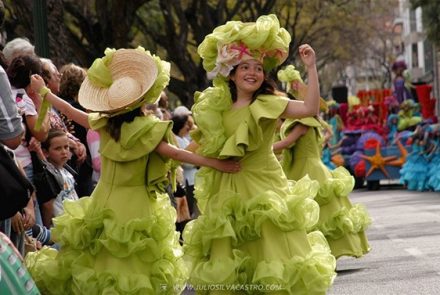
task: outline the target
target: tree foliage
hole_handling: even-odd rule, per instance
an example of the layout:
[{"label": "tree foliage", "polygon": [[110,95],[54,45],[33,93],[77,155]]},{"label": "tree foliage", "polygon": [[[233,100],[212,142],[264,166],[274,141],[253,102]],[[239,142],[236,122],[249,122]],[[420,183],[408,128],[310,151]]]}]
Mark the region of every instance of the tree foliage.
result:
[{"label": "tree foliage", "polygon": [[[143,46],[164,59],[172,62],[172,77],[168,90],[173,93],[186,105],[191,105],[194,91],[203,89],[209,84],[196,51],[203,38],[219,25],[231,20],[253,21],[260,15],[274,13],[278,15],[281,23],[292,35],[289,58],[286,63],[298,63],[297,49],[300,44],[309,43],[317,50],[320,69],[329,64],[337,64],[340,71],[348,64],[365,57],[367,49],[376,28],[371,21],[374,17],[376,3],[390,1],[366,0],[242,0],[238,1],[226,0],[133,0],[127,1],[105,0],[46,0],[47,4],[49,38],[51,57],[59,66],[70,61],[88,67],[94,59],[101,56],[106,46],[115,48]],[[26,36],[33,42],[32,0],[6,0],[8,15],[6,25],[8,39],[18,36]],[[338,74],[332,73],[332,79]]]}]

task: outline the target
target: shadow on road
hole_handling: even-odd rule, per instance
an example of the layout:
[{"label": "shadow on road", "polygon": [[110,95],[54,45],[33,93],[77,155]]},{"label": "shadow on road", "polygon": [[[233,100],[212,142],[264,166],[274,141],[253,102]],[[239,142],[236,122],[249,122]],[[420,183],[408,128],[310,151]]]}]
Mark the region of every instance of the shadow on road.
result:
[{"label": "shadow on road", "polygon": [[365,269],[363,268],[357,268],[355,269],[336,269],[337,275],[340,276],[349,275],[357,272],[362,271]]}]

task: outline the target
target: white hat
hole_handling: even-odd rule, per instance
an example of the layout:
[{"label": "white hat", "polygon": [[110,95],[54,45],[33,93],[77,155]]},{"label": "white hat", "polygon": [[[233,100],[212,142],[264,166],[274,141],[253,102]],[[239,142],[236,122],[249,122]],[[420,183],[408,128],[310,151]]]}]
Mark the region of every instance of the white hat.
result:
[{"label": "white hat", "polygon": [[185,106],[180,106],[176,108],[175,108],[173,112],[173,115],[178,116],[186,115],[190,115],[193,113]]}]

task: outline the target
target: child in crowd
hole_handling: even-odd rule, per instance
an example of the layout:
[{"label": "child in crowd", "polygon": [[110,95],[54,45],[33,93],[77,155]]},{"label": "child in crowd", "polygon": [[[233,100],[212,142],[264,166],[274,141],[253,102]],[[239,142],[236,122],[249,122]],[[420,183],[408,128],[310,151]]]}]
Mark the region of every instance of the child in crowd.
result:
[{"label": "child in crowd", "polygon": [[75,189],[75,181],[73,175],[64,167],[69,159],[69,140],[67,135],[63,130],[52,129],[49,131],[48,138],[40,145],[48,162],[47,165],[52,165],[53,170],[61,174],[63,181],[63,188],[54,200],[52,199],[42,204],[42,212],[43,224],[48,228],[52,227],[52,218],[61,215],[64,211],[62,202],[67,199],[70,200],[77,200],[78,198]]}]

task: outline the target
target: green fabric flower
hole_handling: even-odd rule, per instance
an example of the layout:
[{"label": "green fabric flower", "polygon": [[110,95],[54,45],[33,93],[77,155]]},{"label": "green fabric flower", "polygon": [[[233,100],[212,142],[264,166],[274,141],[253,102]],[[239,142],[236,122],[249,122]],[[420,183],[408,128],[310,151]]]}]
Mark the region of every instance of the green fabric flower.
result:
[{"label": "green fabric flower", "polygon": [[280,27],[279,22],[275,14],[258,17],[257,22],[244,23],[240,21],[230,21],[223,25],[216,28],[211,34],[207,35],[198,48],[198,53],[203,60],[203,67],[207,72],[209,78],[222,77],[227,77],[234,66],[238,65],[243,58],[250,57],[261,60],[266,71],[269,71],[281,63],[287,58],[289,46],[291,39],[290,35],[285,29]]},{"label": "green fabric flower", "polygon": [[[300,72],[292,65],[289,65],[283,69],[278,71],[277,76],[278,80],[283,83],[284,87],[288,93],[291,89],[290,88],[291,82],[296,81],[303,83]],[[295,92],[294,95],[296,94]]]}]

